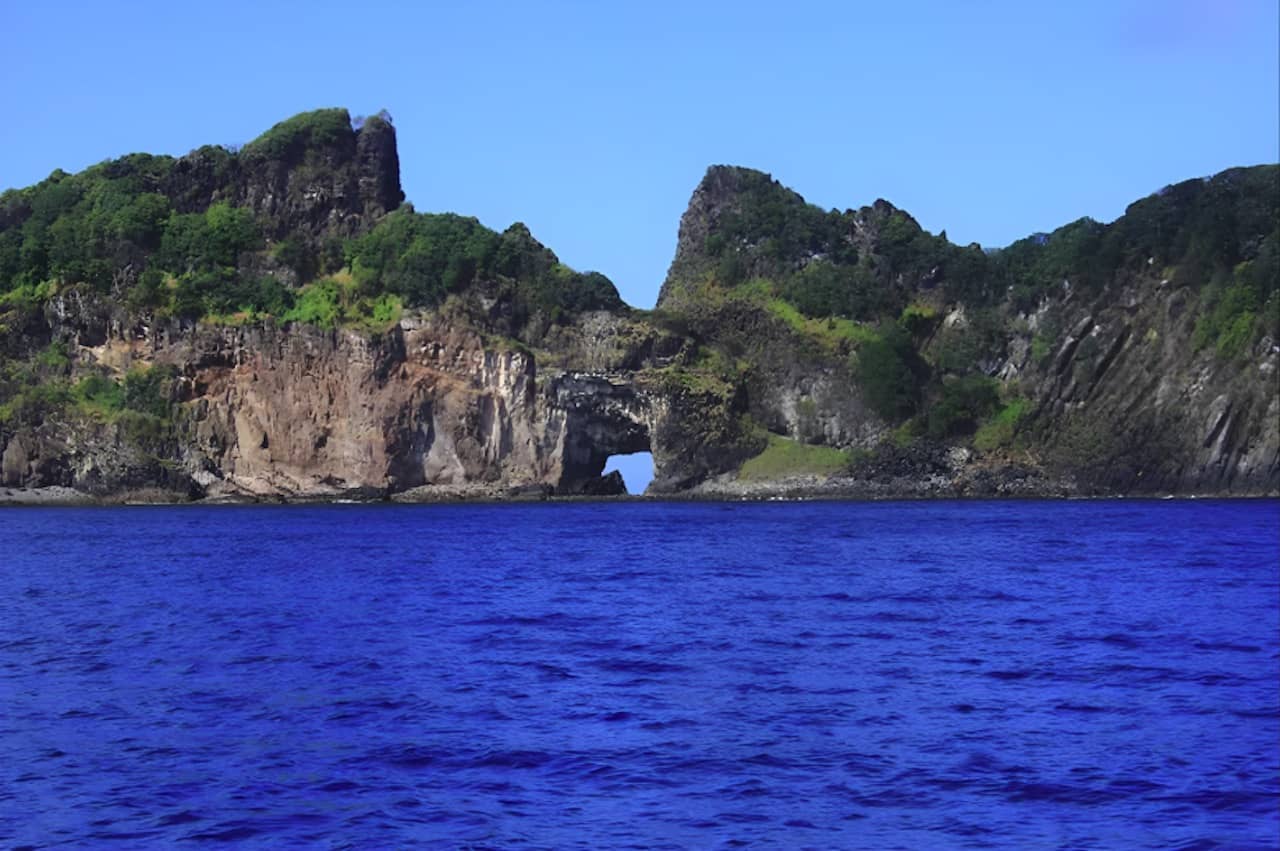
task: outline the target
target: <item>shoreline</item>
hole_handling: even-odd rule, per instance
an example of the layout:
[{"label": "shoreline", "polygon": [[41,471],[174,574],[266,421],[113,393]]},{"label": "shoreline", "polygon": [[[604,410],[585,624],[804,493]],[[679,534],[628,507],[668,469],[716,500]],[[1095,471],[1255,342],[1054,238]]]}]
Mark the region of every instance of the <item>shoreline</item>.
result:
[{"label": "shoreline", "polygon": [[836,502],[876,503],[883,502],[950,502],[1115,501],[1280,500],[1280,491],[1261,493],[1115,493],[1111,494],[1017,493],[927,493],[904,491],[869,493],[829,489],[766,491],[733,494],[723,491],[656,494],[586,495],[499,495],[492,493],[465,495],[455,491],[430,495],[419,493],[404,499],[404,493],[356,498],[340,496],[291,497],[286,495],[242,496],[221,496],[190,499],[180,494],[156,490],[135,491],[99,496],[62,486],[40,488],[20,488],[0,487],[0,509],[54,507],[235,507],[398,506],[571,504],[576,503],[769,503]]}]

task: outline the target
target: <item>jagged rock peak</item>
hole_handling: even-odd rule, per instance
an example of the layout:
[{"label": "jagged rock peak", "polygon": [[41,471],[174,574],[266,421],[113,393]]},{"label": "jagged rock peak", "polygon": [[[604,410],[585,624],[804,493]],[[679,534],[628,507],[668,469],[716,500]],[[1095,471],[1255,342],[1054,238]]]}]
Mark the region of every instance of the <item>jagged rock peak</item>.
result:
[{"label": "jagged rock peak", "polygon": [[658,305],[663,306],[678,302],[681,296],[681,284],[693,280],[703,273],[707,265],[706,250],[707,240],[718,230],[722,219],[739,208],[741,196],[751,191],[771,190],[793,196],[799,204],[804,204],[803,198],[780,184],[767,173],[744,167],[728,165],[711,165],[694,191],[680,222],[676,252],[659,294]]},{"label": "jagged rock peak", "polygon": [[[815,218],[824,219],[829,213],[806,202],[800,194],[778,182],[768,173],[740,166],[712,165],[692,194],[689,204],[681,219],[676,253],[659,295],[658,306],[672,306],[689,294],[688,290],[713,269],[727,249],[742,253],[748,267],[753,267],[752,259],[761,244],[793,236],[795,222],[807,223]],[[820,249],[807,245],[786,246],[788,250]]]},{"label": "jagged rock peak", "polygon": [[365,229],[403,202],[395,129],[386,113],[354,120],[345,108],[331,108],[302,113],[277,124],[237,151],[215,146],[204,146],[179,159],[168,175],[164,191],[181,211],[195,213],[220,200],[251,208],[267,226],[269,237],[280,238],[291,234],[348,236]]}]

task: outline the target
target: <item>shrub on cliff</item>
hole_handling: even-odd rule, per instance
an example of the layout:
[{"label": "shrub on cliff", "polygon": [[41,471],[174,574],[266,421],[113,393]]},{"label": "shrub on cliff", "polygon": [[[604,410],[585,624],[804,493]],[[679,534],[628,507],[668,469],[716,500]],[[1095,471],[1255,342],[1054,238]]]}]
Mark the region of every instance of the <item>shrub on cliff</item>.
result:
[{"label": "shrub on cliff", "polygon": [[[196,319],[240,313],[255,315],[262,314],[279,316],[293,306],[294,294],[275,279],[269,277],[247,278],[230,269],[224,268],[187,274],[178,278],[168,309],[173,315],[188,319]],[[139,298],[146,297],[145,291],[136,293]]]},{"label": "shrub on cliff", "polygon": [[152,366],[141,366],[130,369],[119,381],[103,373],[91,373],[83,378],[71,388],[70,397],[84,409],[109,418],[125,411],[154,418],[158,421],[168,422],[172,406],[170,394],[177,371],[171,364],[157,364]]},{"label": "shrub on cliff", "polygon": [[371,232],[347,243],[346,256],[359,290],[366,295],[393,293],[415,308],[439,304],[447,294],[479,284],[507,282],[513,285],[517,312],[525,315],[540,310],[555,319],[585,310],[618,307],[622,304],[611,282],[599,273],[579,273],[561,264],[553,253],[536,241],[522,224],[514,225],[501,235],[483,226],[477,219],[450,214],[420,214],[407,207],[389,214]]},{"label": "shrub on cliff", "polygon": [[995,381],[981,374],[971,374],[943,382],[941,389],[940,398],[929,407],[925,419],[926,431],[929,437],[936,440],[974,432],[980,423],[999,407],[1000,401],[998,387]]},{"label": "shrub on cliff", "polygon": [[1192,338],[1193,344],[1198,350],[1212,344],[1220,357],[1229,359],[1241,355],[1264,333],[1276,338],[1280,335],[1280,227],[1263,240],[1255,258],[1237,264],[1229,277],[1223,272],[1217,274],[1201,294],[1201,314],[1197,320]]},{"label": "shrub on cliff", "polygon": [[157,267],[176,274],[222,268],[234,268],[241,253],[259,248],[262,243],[262,237],[251,212],[247,209],[232,207],[229,203],[221,202],[210,206],[204,213],[190,214],[172,214],[165,226],[159,249],[152,261]]},{"label": "shrub on cliff", "polygon": [[974,436],[974,447],[984,451],[991,451],[1011,445],[1023,420],[1029,412],[1030,404],[1026,399],[1014,398],[986,422],[978,428]]},{"label": "shrub on cliff", "polygon": [[354,137],[351,117],[345,108],[329,108],[298,114],[275,125],[241,149],[241,156],[274,160],[295,161],[302,158],[309,151],[327,149]]},{"label": "shrub on cliff", "polygon": [[896,323],[886,322],[881,325],[878,337],[863,344],[856,354],[855,373],[866,400],[875,411],[891,422],[910,416],[919,406],[922,386],[928,375],[928,368],[916,351],[908,333]]},{"label": "shrub on cliff", "polygon": [[785,278],[780,287],[780,295],[809,317],[839,316],[862,320],[874,319],[893,311],[896,305],[893,293],[877,281],[869,258],[860,264],[840,266],[827,261],[810,262],[800,271]]},{"label": "shrub on cliff", "polygon": [[299,322],[325,328],[344,326],[370,331],[382,331],[400,320],[404,305],[399,297],[390,293],[375,295],[362,294],[354,279],[347,273],[340,273],[319,280],[301,289],[291,307],[277,315],[285,322]]},{"label": "shrub on cliff", "polygon": [[449,214],[419,214],[407,208],[392,212],[367,234],[350,242],[346,250],[347,260],[357,283],[364,292],[374,294],[385,291],[400,295],[411,305],[434,305],[449,292],[460,289],[491,273],[499,236],[472,218]]}]

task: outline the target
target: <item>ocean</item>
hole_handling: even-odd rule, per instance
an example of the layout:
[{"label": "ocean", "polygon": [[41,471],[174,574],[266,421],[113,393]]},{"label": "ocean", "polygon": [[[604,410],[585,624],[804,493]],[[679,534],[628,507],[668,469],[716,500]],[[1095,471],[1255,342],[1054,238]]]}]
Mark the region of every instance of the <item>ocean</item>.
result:
[{"label": "ocean", "polygon": [[1121,501],[718,503],[640,502],[422,506],[17,508],[0,511],[0,845],[17,848],[167,847],[201,841],[253,848],[505,848],[1273,848],[1280,844],[1280,501]]}]

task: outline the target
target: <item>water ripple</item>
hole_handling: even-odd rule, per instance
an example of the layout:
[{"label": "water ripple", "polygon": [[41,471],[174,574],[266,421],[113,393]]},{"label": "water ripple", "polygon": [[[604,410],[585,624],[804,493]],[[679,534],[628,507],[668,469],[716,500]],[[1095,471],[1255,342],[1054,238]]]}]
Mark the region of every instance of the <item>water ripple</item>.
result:
[{"label": "water ripple", "polygon": [[1263,848],[1280,846],[1280,513],[1275,502],[1187,503],[597,504],[502,506],[12,510],[0,514],[0,833],[7,847],[169,847],[179,844],[248,847],[686,848],[741,847]]}]

